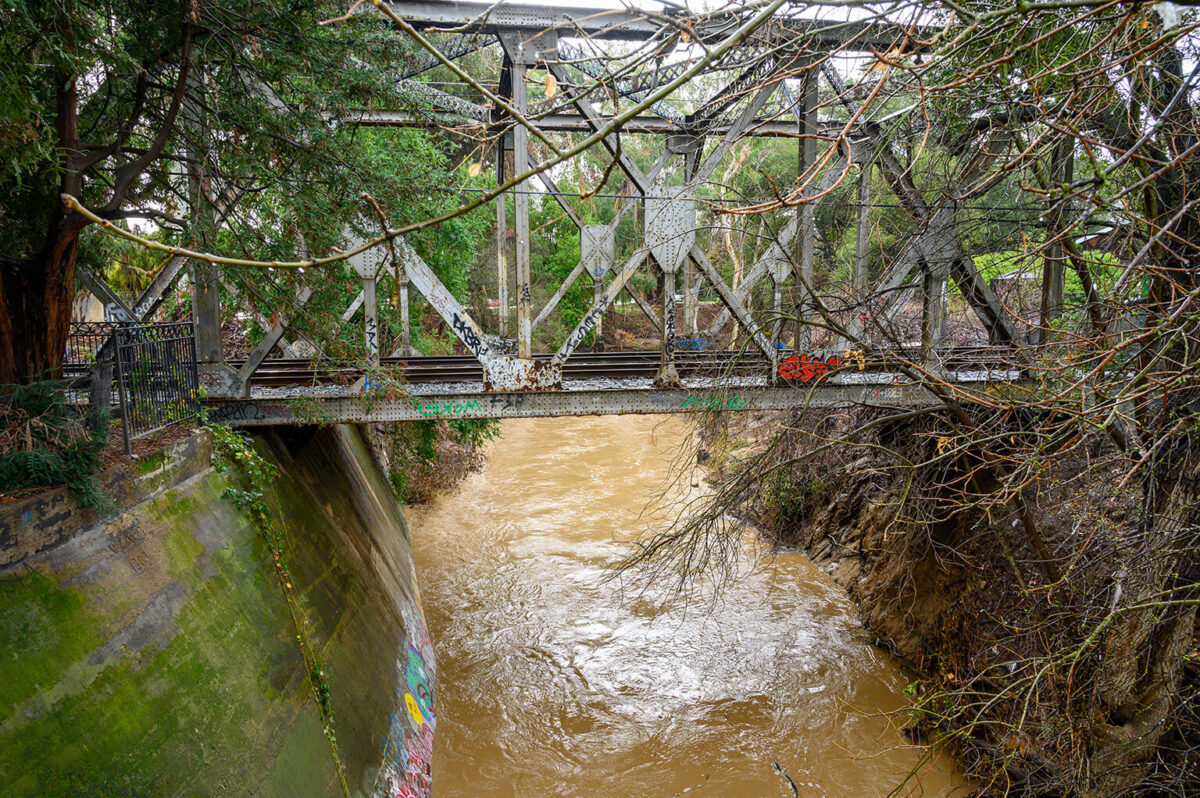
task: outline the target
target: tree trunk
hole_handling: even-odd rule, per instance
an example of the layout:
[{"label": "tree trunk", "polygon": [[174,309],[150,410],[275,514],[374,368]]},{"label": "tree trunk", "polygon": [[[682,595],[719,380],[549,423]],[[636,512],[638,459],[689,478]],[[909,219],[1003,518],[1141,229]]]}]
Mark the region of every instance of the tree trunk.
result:
[{"label": "tree trunk", "polygon": [[39,255],[29,259],[18,259],[0,256],[0,384],[26,383],[38,380],[59,378],[71,320],[74,280],[79,234],[77,228],[56,237]]}]

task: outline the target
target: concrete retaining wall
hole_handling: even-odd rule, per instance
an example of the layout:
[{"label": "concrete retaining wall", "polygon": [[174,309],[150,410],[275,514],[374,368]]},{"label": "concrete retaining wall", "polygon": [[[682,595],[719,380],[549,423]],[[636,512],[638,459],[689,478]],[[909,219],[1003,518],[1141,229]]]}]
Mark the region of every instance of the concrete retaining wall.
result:
[{"label": "concrete retaining wall", "polygon": [[[69,492],[51,491],[0,507],[0,781],[5,795],[338,795],[340,788],[288,611],[266,547],[244,512],[223,496],[228,479],[211,468],[208,436],[199,434],[150,458],[103,473],[101,481],[123,512],[102,520],[76,508]],[[258,438],[257,447],[280,467],[280,479],[267,490],[268,503],[283,521],[290,573],[301,594],[301,615],[330,676],[337,742],[353,794],[427,796],[434,721],[434,659],[421,611],[406,525],[357,427],[288,430]]]}]

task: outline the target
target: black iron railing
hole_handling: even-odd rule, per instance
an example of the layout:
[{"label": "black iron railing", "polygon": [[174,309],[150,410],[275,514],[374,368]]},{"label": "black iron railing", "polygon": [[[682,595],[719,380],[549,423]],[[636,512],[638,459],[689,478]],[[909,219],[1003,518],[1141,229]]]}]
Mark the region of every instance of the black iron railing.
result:
[{"label": "black iron railing", "polygon": [[86,373],[99,359],[112,358],[111,340],[113,332],[119,325],[115,322],[72,322],[70,328],[63,366],[66,376],[76,376]]},{"label": "black iron railing", "polygon": [[114,330],[117,379],[127,453],[130,449],[130,441],[198,416],[200,411],[194,335],[191,321],[149,324],[121,323]]},{"label": "black iron railing", "polygon": [[89,377],[89,403],[96,409],[109,406],[114,382],[117,389],[126,453],[131,454],[131,441],[198,416],[200,411],[193,325],[189,322],[166,323],[73,323],[64,360],[64,374],[68,377]]}]

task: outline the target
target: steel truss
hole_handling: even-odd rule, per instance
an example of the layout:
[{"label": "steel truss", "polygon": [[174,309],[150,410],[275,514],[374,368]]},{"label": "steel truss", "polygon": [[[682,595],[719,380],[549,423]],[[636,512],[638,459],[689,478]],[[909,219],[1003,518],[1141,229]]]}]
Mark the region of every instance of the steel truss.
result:
[{"label": "steel truss", "polygon": [[[681,411],[693,396],[714,403],[719,392],[687,388],[675,368],[679,339],[715,341],[732,320],[745,339],[766,357],[768,386],[744,389],[745,410],[866,402],[912,405],[930,398],[914,386],[822,385],[801,390],[779,385],[781,349],[810,353],[810,328],[824,311],[813,291],[814,203],[841,179],[858,180],[860,204],[855,252],[855,285],[864,297],[884,290],[871,320],[860,318],[846,327],[854,339],[869,335],[871,325],[894,311],[886,304],[904,288],[920,291],[923,303],[922,363],[936,369],[948,280],[953,279],[982,320],[993,343],[1019,344],[1009,317],[963,251],[955,229],[955,202],[932,207],[923,201],[886,134],[888,120],[861,118],[839,74],[823,54],[835,49],[860,52],[916,50],[912,29],[883,24],[818,22],[780,15],[747,36],[730,37],[746,20],[733,16],[711,19],[688,38],[721,52],[709,69],[732,76],[725,86],[689,113],[665,98],[650,104],[616,131],[611,124],[624,102],[641,102],[700,63],[670,18],[605,8],[557,10],[524,2],[389,2],[388,6],[417,31],[454,33],[397,79],[396,93],[410,109],[361,114],[357,124],[426,125],[455,121],[480,127],[496,140],[497,185],[536,166],[529,140],[561,132],[607,133],[601,143],[638,195],[644,221],[644,241],[620,264],[613,243],[618,222],[635,203],[627,203],[610,225],[586,225],[546,171],[538,176],[580,231],[580,262],[543,307],[534,309],[530,274],[529,179],[496,198],[498,311],[496,331],[485,330],[402,237],[383,247],[351,259],[364,287],[341,318],[347,324],[361,311],[367,364],[380,364],[378,292],[381,281],[394,282],[401,296],[403,342],[393,355],[411,355],[407,314],[410,286],[418,291],[480,364],[483,392],[441,400],[466,407],[463,417]],[[700,191],[741,140],[762,135],[796,137],[800,144],[801,190],[789,199],[789,219],[735,289],[727,283],[695,241]],[[655,390],[564,391],[562,366],[593,331],[598,333],[606,312],[623,292],[634,298],[661,333]],[[276,313],[265,338],[235,372],[210,344],[220,318],[217,293],[197,271],[197,338],[202,381],[211,397],[242,400],[216,406],[235,423],[289,423],[291,409],[251,418],[250,384],[267,355],[283,342],[290,320]],[[877,169],[921,229],[874,290],[866,282],[869,169]],[[486,106],[414,79],[434,66],[496,43],[504,53],[498,103]],[[570,286],[586,274],[593,284],[593,306],[549,358],[534,358],[532,332],[552,314]],[[392,401],[365,406],[353,398],[323,399],[325,410],[339,420],[401,420],[426,417],[419,403]],[[661,134],[667,146],[652,170],[643,172],[620,145],[620,132]],[[172,261],[135,307],[122,310],[136,319],[157,303],[183,266]],[[623,41],[658,55],[658,63],[640,66],[602,56],[604,42]],[[551,74],[561,93],[534,103],[526,96],[532,69]],[[697,300],[704,284],[718,297],[723,310],[705,330],[698,327]],[[628,283],[643,268],[659,280],[660,306],[652,308]],[[765,277],[771,281],[772,305],[756,314],[749,309],[750,297]],[[855,124],[818,118],[822,90],[826,105],[843,104]],[[661,177],[672,162],[681,165],[682,184],[665,182]],[[821,136],[836,137],[836,158],[819,154]],[[508,256],[507,204],[515,206],[512,257]],[[962,183],[978,182],[988,164],[972,163]],[[777,319],[793,308],[799,318],[795,330],[785,330]],[[212,203],[222,218],[237,200],[235,195]],[[516,309],[515,340],[510,337],[510,286]],[[301,288],[292,307],[301,309],[312,293]],[[99,284],[92,289],[106,301],[120,299]],[[347,244],[361,242],[347,230]]]}]

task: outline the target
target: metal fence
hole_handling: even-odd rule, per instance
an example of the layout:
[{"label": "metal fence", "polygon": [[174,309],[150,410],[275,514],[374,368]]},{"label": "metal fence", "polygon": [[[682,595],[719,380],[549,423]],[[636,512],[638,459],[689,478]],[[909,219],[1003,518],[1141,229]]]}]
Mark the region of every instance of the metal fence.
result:
[{"label": "metal fence", "polygon": [[110,343],[114,330],[120,325],[114,322],[71,322],[63,365],[65,375],[69,377],[83,375],[103,356],[112,357],[112,345],[103,353],[104,346]]},{"label": "metal fence", "polygon": [[195,417],[200,411],[193,326],[191,322],[148,324],[121,323],[114,330],[117,378],[126,448],[128,454],[132,440]]}]

